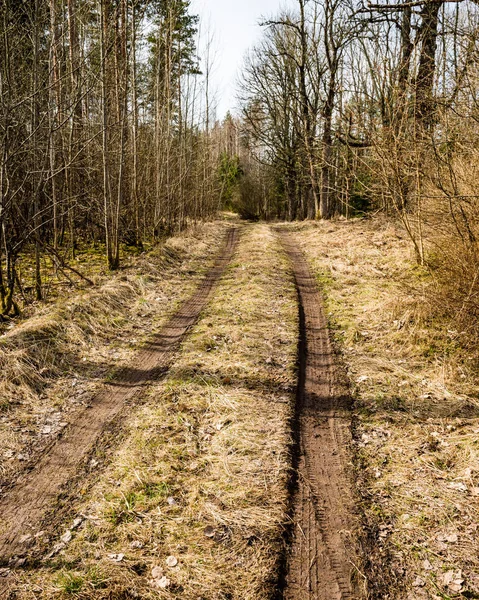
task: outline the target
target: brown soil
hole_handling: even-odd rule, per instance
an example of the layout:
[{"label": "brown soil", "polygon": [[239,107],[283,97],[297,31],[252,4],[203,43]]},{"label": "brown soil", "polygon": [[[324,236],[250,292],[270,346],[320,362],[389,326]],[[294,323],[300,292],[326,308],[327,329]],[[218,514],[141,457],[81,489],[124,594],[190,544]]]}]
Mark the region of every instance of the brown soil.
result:
[{"label": "brown soil", "polygon": [[293,500],[293,527],[291,544],[288,552],[284,596],[285,600],[343,600],[361,597],[358,583],[354,533],[356,526],[352,489],[347,470],[351,440],[350,426],[351,420],[347,397],[333,393],[334,375],[334,356],[330,343],[327,322],[323,309],[323,300],[302,252],[297,249],[292,237],[282,232],[281,237],[285,250],[292,262],[298,292],[300,311],[300,357],[297,408],[298,443],[297,482]]},{"label": "brown soil", "polygon": [[[42,454],[29,472],[22,475],[11,490],[0,501],[0,564],[16,567],[38,556],[38,547],[42,545],[41,541],[69,503],[69,499],[78,494],[87,465],[98,441],[114,420],[126,418],[128,404],[147,383],[157,379],[167,371],[181,342],[198,317],[205,306],[215,282],[220,278],[231,258],[238,238],[238,229],[232,228],[228,233],[225,248],[192,297],[186,301],[166,325],[138,353],[130,366],[123,368],[112,376],[109,382],[105,382],[104,388],[94,399],[90,407],[85,408],[59,439]],[[8,587],[8,577],[4,582],[3,591]],[[40,532],[46,532],[41,536],[35,537]]]}]

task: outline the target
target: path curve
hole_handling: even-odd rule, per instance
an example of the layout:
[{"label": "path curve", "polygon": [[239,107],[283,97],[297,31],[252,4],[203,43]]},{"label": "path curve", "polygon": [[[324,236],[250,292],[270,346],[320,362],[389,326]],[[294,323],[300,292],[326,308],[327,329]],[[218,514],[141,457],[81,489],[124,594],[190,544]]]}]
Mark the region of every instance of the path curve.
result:
[{"label": "path curve", "polygon": [[184,302],[176,313],[167,323],[133,358],[130,365],[120,369],[95,397],[90,406],[77,414],[75,420],[52,445],[45,450],[31,471],[20,476],[15,485],[0,501],[0,566],[23,564],[21,557],[34,555],[35,534],[42,530],[49,530],[48,525],[54,515],[57,521],[60,504],[66,505],[72,494],[72,482],[84,471],[95,445],[111,422],[124,414],[127,404],[147,383],[157,379],[167,371],[180,344],[207,304],[213,286],[221,276],[232,257],[238,238],[238,228],[231,228],[226,234],[226,242],[214,265],[208,272],[191,298]]},{"label": "path curve", "polygon": [[356,581],[354,531],[356,522],[350,482],[346,468],[351,440],[350,427],[351,417],[347,399],[335,396],[332,389],[334,378],[334,355],[330,343],[328,327],[318,286],[304,257],[289,233],[279,232],[284,249],[291,260],[298,293],[300,317],[299,376],[297,399],[298,446],[297,451],[297,482],[293,500],[293,527],[291,545],[288,551],[284,594],[284,600],[350,600],[361,598]]}]

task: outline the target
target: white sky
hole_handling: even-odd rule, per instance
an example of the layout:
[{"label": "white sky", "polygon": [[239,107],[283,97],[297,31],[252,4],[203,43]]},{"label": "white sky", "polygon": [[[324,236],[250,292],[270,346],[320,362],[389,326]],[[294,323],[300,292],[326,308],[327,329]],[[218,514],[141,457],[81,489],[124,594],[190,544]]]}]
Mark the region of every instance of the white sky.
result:
[{"label": "white sky", "polygon": [[261,18],[274,16],[286,5],[291,4],[292,0],[191,0],[191,13],[200,15],[203,41],[208,30],[214,37],[213,47],[214,63],[214,70],[211,76],[212,88],[217,90],[216,97],[218,104],[218,118],[223,118],[228,110],[234,111],[236,104],[235,98],[237,77],[241,69],[244,57],[248,49],[261,38],[261,27],[257,24]]}]

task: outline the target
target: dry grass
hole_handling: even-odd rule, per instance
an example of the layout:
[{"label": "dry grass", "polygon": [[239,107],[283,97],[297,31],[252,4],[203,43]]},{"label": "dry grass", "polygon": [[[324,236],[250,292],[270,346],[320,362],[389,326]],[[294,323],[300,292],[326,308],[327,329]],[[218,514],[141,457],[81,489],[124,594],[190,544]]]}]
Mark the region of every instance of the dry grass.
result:
[{"label": "dry grass", "polygon": [[479,598],[479,557],[477,552],[479,512],[479,391],[475,362],[461,346],[460,336],[430,302],[432,281],[429,274],[415,265],[412,250],[401,228],[381,220],[294,225],[297,236],[325,291],[331,324],[356,398],[356,452],[360,492],[362,496],[366,527],[370,534],[367,547],[371,597],[397,599]]},{"label": "dry grass", "polygon": [[296,296],[288,265],[277,240],[266,225],[245,227],[239,249],[197,326],[183,345],[182,353],[164,381],[152,387],[126,427],[124,442],[99,482],[73,510],[82,520],[67,548],[48,566],[19,580],[18,599],[34,598],[36,589],[42,598],[159,598],[253,600],[269,599],[276,583],[282,547],[281,536],[287,512],[289,468],[290,424],[293,408],[297,328]]},{"label": "dry grass", "polygon": [[0,337],[0,444],[0,471],[3,487],[42,448],[56,436],[80,407],[88,402],[106,375],[126,362],[151,331],[161,326],[179,303],[191,293],[204,270],[211,263],[221,244],[227,224],[222,222],[196,226],[181,235],[169,239],[164,245],[137,259],[98,287],[79,292],[52,305],[40,308],[34,316],[21,322]]}]

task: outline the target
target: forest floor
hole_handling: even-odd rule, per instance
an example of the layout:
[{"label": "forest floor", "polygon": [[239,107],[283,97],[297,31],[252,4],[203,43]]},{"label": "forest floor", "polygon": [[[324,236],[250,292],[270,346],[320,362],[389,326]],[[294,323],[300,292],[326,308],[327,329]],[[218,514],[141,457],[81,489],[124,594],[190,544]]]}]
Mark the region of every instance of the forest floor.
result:
[{"label": "forest floor", "polygon": [[280,597],[292,600],[479,598],[477,540],[479,493],[477,366],[461,348],[459,335],[427,310],[430,275],[416,266],[403,231],[384,220],[269,225],[222,221],[196,227],[143,256],[95,289],[79,291],[40,310],[0,337],[1,397],[0,596],[14,600],[68,598],[98,599],[159,598],[258,600]]}]

